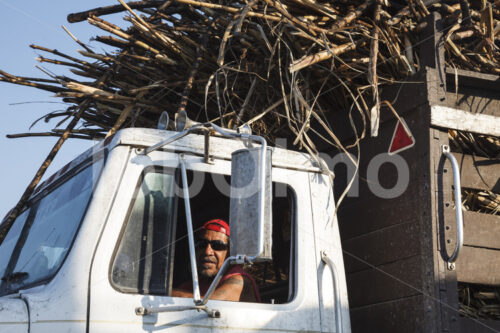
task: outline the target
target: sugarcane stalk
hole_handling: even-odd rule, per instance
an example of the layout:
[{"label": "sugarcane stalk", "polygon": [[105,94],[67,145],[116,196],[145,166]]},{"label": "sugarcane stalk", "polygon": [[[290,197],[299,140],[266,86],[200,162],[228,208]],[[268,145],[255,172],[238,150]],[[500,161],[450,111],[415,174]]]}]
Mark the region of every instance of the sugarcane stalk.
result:
[{"label": "sugarcane stalk", "polygon": [[114,34],[124,39],[128,40],[132,43],[148,51],[152,52],[156,55],[155,58],[170,65],[175,65],[178,63],[164,54],[163,54],[158,50],[141,41],[137,40],[130,35],[114,27],[109,24],[91,17],[90,16],[87,20],[90,24],[94,25],[104,30]]},{"label": "sugarcane stalk", "polygon": [[361,4],[362,5],[356,7],[356,9],[348,13],[345,17],[340,20],[336,22],[332,28],[333,31],[339,30],[343,28],[347,25],[349,24],[359,17],[373,4],[374,0],[368,0]]},{"label": "sugarcane stalk", "polygon": [[378,89],[377,62],[378,55],[379,51],[379,30],[377,24],[379,23],[380,19],[381,2],[377,0],[375,7],[374,20],[375,24],[372,31],[372,35],[370,51],[370,60],[368,74],[368,81],[372,88],[373,101],[374,105],[371,110],[371,114],[370,119],[371,124],[370,128],[372,137],[377,137],[378,135],[379,122],[380,112],[380,99]]},{"label": "sugarcane stalk", "polygon": [[[35,133],[37,132],[30,132],[28,133],[7,134],[6,137],[10,139],[20,138],[33,137],[62,137],[63,133],[45,132]],[[83,139],[89,140],[93,140],[94,138],[86,135],[70,134],[66,137],[68,138]],[[0,236],[1,238],[1,233]]]},{"label": "sugarcane stalk", "polygon": [[47,58],[40,56],[41,57],[37,57],[36,60],[41,63],[48,63],[65,66],[77,68],[84,71],[88,68],[79,64],[58,60]]},{"label": "sugarcane stalk", "polygon": [[[272,6],[278,10],[286,19],[286,20],[290,22],[298,28],[299,28],[304,31],[307,32],[313,36],[317,36],[317,32],[316,32],[313,25],[309,25],[305,22],[303,22],[289,13],[280,1],[272,0],[264,0],[271,6]],[[318,31],[329,32],[323,29],[321,29]]]},{"label": "sugarcane stalk", "polygon": [[[232,13],[236,13],[241,10],[239,8],[222,5],[207,2],[192,0],[172,0],[178,3],[182,3],[187,4],[194,6],[214,9],[218,9],[226,11]],[[282,18],[274,15],[266,14],[255,12],[249,12],[248,15],[252,17],[262,18],[271,21],[281,21]]]},{"label": "sugarcane stalk", "polygon": [[97,41],[110,46],[120,48],[125,48],[130,45],[129,44],[128,41],[125,41],[112,36],[98,36],[94,38]]},{"label": "sugarcane stalk", "polygon": [[364,38],[363,40],[359,41],[355,43],[348,43],[335,47],[331,47],[325,50],[321,51],[317,53],[298,60],[290,65],[289,70],[292,74],[293,73],[302,69],[310,66],[319,62],[329,59],[334,56],[337,56],[344,53],[355,50],[358,46],[365,42]]},{"label": "sugarcane stalk", "polygon": [[21,212],[35,188],[45,173],[47,169],[63,144],[71,134],[71,132],[78,122],[88,106],[89,102],[90,101],[86,100],[79,105],[79,110],[75,114],[69,125],[67,127],[64,133],[62,133],[59,139],[50,152],[21,197],[19,201],[9,214],[0,227],[0,245],[2,244],[7,234],[18,216]]},{"label": "sugarcane stalk", "polygon": [[493,44],[495,40],[493,12],[491,4],[488,4],[481,12],[481,24],[483,31],[485,34],[487,39]]},{"label": "sugarcane stalk", "polygon": [[[136,107],[136,103],[130,103],[124,108],[116,122],[106,135],[106,138],[111,136],[115,134],[116,132],[130,115],[131,111]],[[145,92],[141,92],[137,95],[137,99],[141,99]]]},{"label": "sugarcane stalk", "polygon": [[451,40],[456,41],[456,40],[460,40],[472,37],[477,33],[473,30],[466,30],[464,31],[454,32],[451,37]]},{"label": "sugarcane stalk", "polygon": [[471,17],[471,13],[469,5],[467,0],[460,0],[460,7],[462,14],[462,22],[464,26],[470,26],[472,23]]},{"label": "sugarcane stalk", "polygon": [[66,91],[66,89],[56,86],[46,85],[24,80],[21,78],[13,78],[7,77],[3,76],[5,77],[0,77],[0,81],[12,83],[14,84],[28,86],[44,90],[51,92],[57,93]]},{"label": "sugarcane stalk", "polygon": [[203,53],[205,52],[208,39],[208,33],[205,33],[202,42],[202,46],[198,47],[196,52],[197,52],[195,61],[190,71],[188,78],[182,94],[177,113],[182,113],[180,112],[186,111],[186,107],[189,99],[190,92],[191,92],[194,80],[198,72],[200,64],[203,58]]},{"label": "sugarcane stalk", "polygon": [[30,44],[30,48],[37,50],[39,50],[59,56],[67,59],[76,63],[83,64],[81,65],[93,67],[98,67],[97,65],[90,63],[86,62],[86,61],[75,58],[59,51],[55,49],[51,49],[34,44]]},{"label": "sugarcane stalk", "polygon": [[149,24],[145,21],[138,15],[122,0],[118,0],[136,19],[141,24],[145,27],[145,29],[153,34],[159,40],[166,46],[170,48],[173,51],[178,54],[181,54],[181,51],[177,46],[175,41],[164,35],[159,33],[154,29],[151,28]]},{"label": "sugarcane stalk", "polygon": [[90,53],[93,53],[93,51],[86,45],[77,38],[63,25],[62,27],[69,36],[78,44],[84,48],[85,48],[86,51]]},{"label": "sugarcane stalk", "polygon": [[89,52],[81,50],[77,50],[80,54],[86,57],[92,58],[100,61],[107,62],[111,62],[115,61],[114,57],[109,56],[105,55],[97,54],[93,52]]},{"label": "sugarcane stalk", "polygon": [[[100,7],[81,12],[69,14],[67,17],[67,21],[70,23],[75,23],[83,21],[92,16],[99,16],[118,13],[127,10],[121,5],[112,5],[110,6]],[[156,7],[163,4],[163,0],[146,0],[142,1],[129,2],[128,5],[131,8],[136,9],[140,9]]]}]

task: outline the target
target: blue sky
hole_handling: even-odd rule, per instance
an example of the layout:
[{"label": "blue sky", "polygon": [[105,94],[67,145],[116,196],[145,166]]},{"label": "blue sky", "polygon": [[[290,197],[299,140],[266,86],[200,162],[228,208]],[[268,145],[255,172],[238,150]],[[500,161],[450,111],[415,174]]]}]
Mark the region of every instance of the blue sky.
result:
[{"label": "blue sky", "polygon": [[[61,52],[80,57],[76,50],[81,49],[64,31],[60,26],[65,25],[77,38],[86,43],[91,37],[100,34],[99,30],[85,22],[69,24],[66,20],[67,14],[101,6],[119,4],[114,0],[88,0],[84,1],[52,0],[48,1],[22,0],[0,0],[0,43],[1,47],[0,58],[0,69],[11,74],[34,77],[47,77],[44,73],[34,67],[40,65],[58,74],[67,74],[62,67],[39,63],[35,60],[38,54],[28,46],[33,43],[50,48],[56,48]],[[28,132],[31,124],[38,118],[52,111],[65,109],[65,105],[51,93],[32,88],[0,82],[0,190],[0,220],[14,206],[57,140],[49,137],[6,139],[5,134]],[[45,179],[82,152],[94,144],[92,141],[70,139],[65,144],[46,174]],[[42,132],[53,128],[58,120],[48,123],[40,122],[31,129],[32,132]],[[102,46],[98,43],[91,43],[98,50]],[[124,21],[120,26],[127,26]]]}]

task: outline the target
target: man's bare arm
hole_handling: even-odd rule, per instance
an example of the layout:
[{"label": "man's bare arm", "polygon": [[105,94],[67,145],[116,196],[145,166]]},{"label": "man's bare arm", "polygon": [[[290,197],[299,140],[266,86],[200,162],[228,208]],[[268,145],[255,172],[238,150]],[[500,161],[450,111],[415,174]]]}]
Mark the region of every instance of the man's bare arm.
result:
[{"label": "man's bare arm", "polygon": [[[239,301],[254,301],[256,300],[255,296],[251,287],[251,282],[247,281],[242,275],[236,275],[231,277],[218,286],[210,298],[212,300]],[[186,291],[174,289],[172,292],[172,296],[177,297],[193,297],[193,293]]]},{"label": "man's bare arm", "polygon": [[242,293],[244,288],[245,282],[243,276],[239,275],[236,275],[231,277],[224,281],[222,285],[221,285],[215,290],[210,299],[217,300],[236,301],[240,301]]}]

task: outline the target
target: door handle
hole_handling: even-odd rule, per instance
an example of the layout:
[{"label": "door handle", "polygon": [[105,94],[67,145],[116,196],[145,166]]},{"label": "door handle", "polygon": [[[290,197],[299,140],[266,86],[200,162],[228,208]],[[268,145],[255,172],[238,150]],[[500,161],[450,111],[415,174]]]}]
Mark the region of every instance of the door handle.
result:
[{"label": "door handle", "polygon": [[322,250],[321,255],[321,259],[325,265],[329,267],[332,275],[333,284],[334,292],[335,311],[336,327],[336,333],[342,332],[342,319],[340,299],[340,294],[338,278],[336,267],[333,261],[328,257],[326,252]]}]

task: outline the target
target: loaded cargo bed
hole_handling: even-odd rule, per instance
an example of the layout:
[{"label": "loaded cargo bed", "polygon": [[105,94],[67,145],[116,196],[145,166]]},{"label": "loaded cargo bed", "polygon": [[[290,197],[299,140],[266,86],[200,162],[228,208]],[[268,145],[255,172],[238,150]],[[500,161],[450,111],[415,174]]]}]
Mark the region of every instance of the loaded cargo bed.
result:
[{"label": "loaded cargo bed", "polygon": [[[443,145],[448,145],[459,163],[462,198],[479,193],[500,194],[500,150],[493,157],[465,149],[449,138],[458,133],[475,139],[474,135],[483,134],[497,139],[500,134],[500,76],[445,68],[439,41],[439,34],[431,29],[429,33],[434,35],[421,59],[426,68],[406,82],[393,85],[382,91],[382,98],[391,101],[398,114],[404,118],[416,141],[414,146],[398,154],[407,164],[409,172],[409,183],[403,193],[393,198],[384,198],[375,191],[368,171],[370,163],[377,155],[387,153],[397,120],[389,110],[382,108],[379,136],[361,141],[360,147],[359,180],[359,193],[351,192],[340,205],[339,222],[343,246],[353,332],[492,332],[500,328],[500,306],[500,300],[494,291],[500,289],[500,212],[477,209],[469,201],[465,204],[470,210],[463,210],[464,228],[464,244],[453,270],[446,264],[455,249],[457,238],[452,165],[442,152]],[[398,186],[396,174],[401,177],[398,157],[390,157],[389,162],[381,165],[377,175],[381,188],[388,189]],[[349,180],[346,167],[340,163],[334,170],[336,174],[335,187],[336,199],[340,196]],[[334,130],[347,142],[352,142],[350,126],[347,119],[336,119]],[[488,306],[476,311],[468,308],[476,295]]]}]

